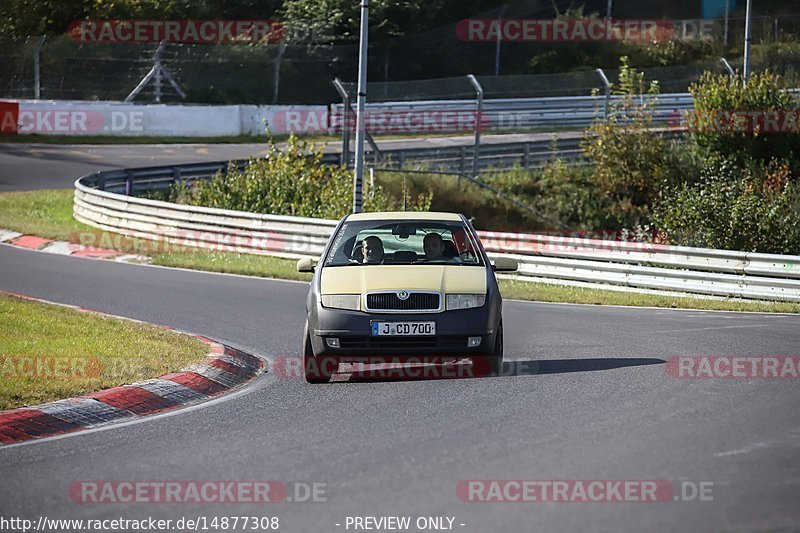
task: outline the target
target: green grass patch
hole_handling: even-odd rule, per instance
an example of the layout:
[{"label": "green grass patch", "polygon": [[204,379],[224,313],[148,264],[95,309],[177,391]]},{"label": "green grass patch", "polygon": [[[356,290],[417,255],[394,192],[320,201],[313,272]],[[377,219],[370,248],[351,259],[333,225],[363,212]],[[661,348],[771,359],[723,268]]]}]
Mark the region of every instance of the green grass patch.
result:
[{"label": "green grass patch", "polygon": [[727,299],[723,300],[674,296],[618,291],[572,286],[568,286],[504,279],[499,281],[501,293],[505,299],[511,299],[535,301],[603,305],[637,306],[686,309],[782,313],[800,313],[800,304],[788,302],[761,302]]},{"label": "green grass patch", "polygon": [[[711,310],[750,311],[785,313],[800,313],[800,304],[731,300],[720,300],[647,294],[546,284],[511,280],[500,280],[501,290],[505,298],[536,301],[607,305],[618,305]],[[266,256],[210,251],[192,248],[170,247],[165,251],[142,242],[116,238],[105,239],[101,238],[94,241],[100,245],[112,243],[111,248],[148,255],[158,265],[206,271],[305,281],[311,280],[311,275],[296,272],[294,260]],[[60,191],[41,191],[0,194],[0,228],[56,239],[70,239],[77,243],[76,232],[99,232],[72,219],[72,190]]]},{"label": "green grass patch", "polygon": [[0,294],[0,410],[57,400],[159,376],[178,370],[203,358],[209,352],[208,345],[194,338],[156,327],[123,320],[104,317],[60,306],[35,302]]},{"label": "green grass patch", "polygon": [[215,272],[304,281],[310,281],[312,275],[305,273],[296,272],[296,260],[287,259],[269,256],[223,252],[212,252],[199,249],[189,249],[183,253],[161,253],[153,255],[153,264],[165,266]]},{"label": "green grass patch", "polygon": [[73,219],[73,189],[64,190],[45,190],[25,192],[14,192],[0,194],[0,228],[56,240],[67,240],[71,233],[78,231],[87,230],[91,228]]}]

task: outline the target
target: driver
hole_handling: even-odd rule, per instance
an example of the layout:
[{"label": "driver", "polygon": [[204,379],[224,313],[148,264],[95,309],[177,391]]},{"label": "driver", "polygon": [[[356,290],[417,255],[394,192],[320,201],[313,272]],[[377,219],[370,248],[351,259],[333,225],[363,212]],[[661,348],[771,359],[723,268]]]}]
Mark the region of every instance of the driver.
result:
[{"label": "driver", "polygon": [[445,259],[443,256],[445,250],[445,246],[442,238],[440,234],[433,232],[425,235],[423,242],[423,247],[425,254],[425,259],[428,260]]},{"label": "driver", "polygon": [[376,236],[368,236],[362,242],[362,251],[365,264],[379,264],[383,261],[385,253],[382,240]]}]

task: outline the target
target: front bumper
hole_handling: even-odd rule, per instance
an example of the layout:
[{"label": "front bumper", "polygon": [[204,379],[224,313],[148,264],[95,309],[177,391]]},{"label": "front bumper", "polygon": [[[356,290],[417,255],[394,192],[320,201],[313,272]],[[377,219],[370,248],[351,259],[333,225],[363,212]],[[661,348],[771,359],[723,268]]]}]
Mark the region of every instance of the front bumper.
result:
[{"label": "front bumper", "polygon": [[[488,301],[480,308],[446,311],[438,313],[371,313],[325,308],[318,304],[315,317],[310,317],[310,328],[312,345],[316,356],[381,355],[402,355],[406,356],[427,355],[490,355],[494,353],[495,337],[499,320],[499,311]],[[371,332],[371,321],[436,321],[437,335],[431,336],[372,337]],[[467,347],[467,338],[481,336],[481,344],[473,348]],[[339,338],[340,348],[331,348],[325,341],[329,338]]]}]

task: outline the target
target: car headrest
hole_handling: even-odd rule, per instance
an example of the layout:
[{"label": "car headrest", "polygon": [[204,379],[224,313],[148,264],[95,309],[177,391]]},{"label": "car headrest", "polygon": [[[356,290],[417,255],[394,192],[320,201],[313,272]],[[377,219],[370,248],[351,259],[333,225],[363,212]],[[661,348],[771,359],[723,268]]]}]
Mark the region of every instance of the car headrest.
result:
[{"label": "car headrest", "polygon": [[449,240],[443,240],[444,248],[443,256],[445,257],[452,258],[457,257],[459,254],[453,241]]},{"label": "car headrest", "polygon": [[362,244],[362,240],[359,240],[355,245],[351,257],[351,259],[355,260],[359,262],[363,262],[364,260]]},{"label": "car headrest", "polygon": [[386,262],[398,263],[410,263],[414,262],[418,260],[418,256],[416,252],[407,250],[398,250],[391,255],[386,258],[391,260]]}]

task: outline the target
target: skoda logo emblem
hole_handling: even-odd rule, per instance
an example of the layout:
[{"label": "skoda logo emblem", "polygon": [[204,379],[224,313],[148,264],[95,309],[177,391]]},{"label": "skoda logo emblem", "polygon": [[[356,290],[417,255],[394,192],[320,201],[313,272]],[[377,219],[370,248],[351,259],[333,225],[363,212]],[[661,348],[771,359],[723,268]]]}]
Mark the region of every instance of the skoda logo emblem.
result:
[{"label": "skoda logo emblem", "polygon": [[408,299],[410,295],[408,291],[399,291],[401,292],[397,292],[397,296],[400,300],[404,300],[403,301]]}]

